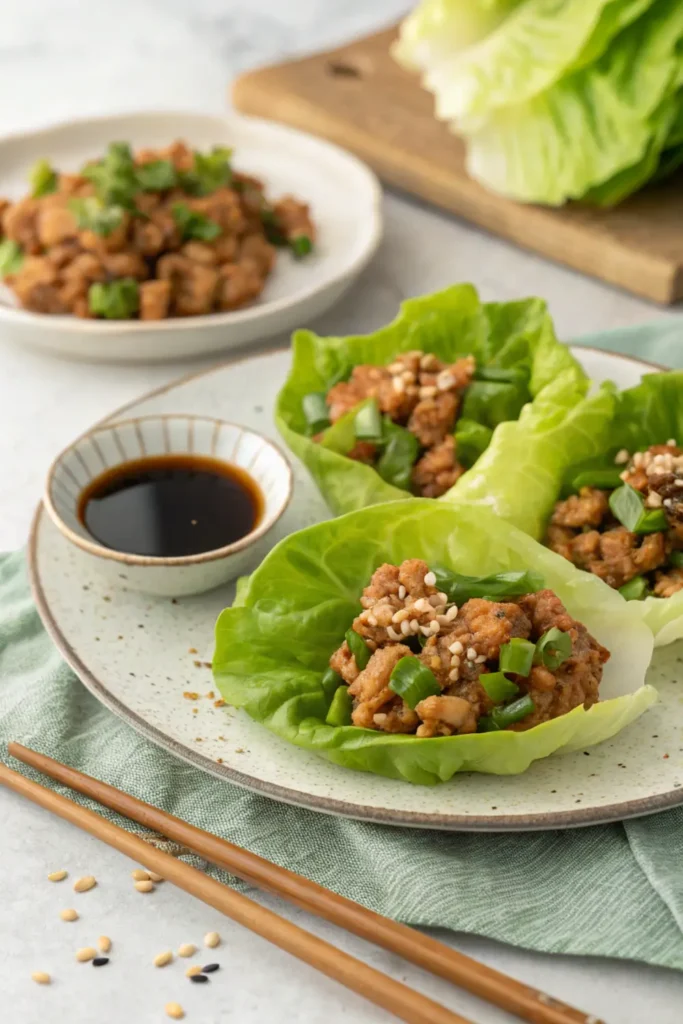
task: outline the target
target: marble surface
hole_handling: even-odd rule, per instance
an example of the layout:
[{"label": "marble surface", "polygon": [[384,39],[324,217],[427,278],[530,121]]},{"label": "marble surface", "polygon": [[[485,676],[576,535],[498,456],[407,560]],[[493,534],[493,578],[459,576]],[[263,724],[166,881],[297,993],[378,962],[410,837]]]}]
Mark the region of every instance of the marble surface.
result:
[{"label": "marble surface", "polygon": [[[163,1003],[174,998],[185,1005],[188,1022],[255,1024],[340,1024],[345,1021],[379,1024],[390,1018],[179,892],[163,885],[150,899],[133,892],[128,875],[131,865],[112,851],[8,793],[0,792],[0,931],[6,938],[0,958],[0,988],[14,1024],[60,1021],[147,1024],[164,1020]],[[335,43],[391,22],[407,5],[396,0],[347,0],[330,5],[329,0],[252,0],[247,6],[231,0],[115,0],[4,0],[0,61],[0,132],[23,130],[70,117],[134,109],[194,109],[217,113],[225,108],[228,81],[242,68]],[[563,337],[673,314],[525,253],[459,221],[393,194],[385,200],[386,237],[374,262],[347,300],[314,326],[329,332],[368,330],[392,317],[399,299],[458,280],[473,280],[487,300],[534,294],[545,296]],[[49,461],[75,435],[116,406],[199,366],[105,367],[62,362],[8,346],[0,339],[0,550],[23,544]],[[473,937],[444,936],[458,948],[587,1009],[612,1024],[679,1024],[683,995],[683,976],[639,965],[532,954]],[[392,958],[297,912],[295,919],[376,966],[432,995],[478,1024],[501,1024],[512,1019]],[[223,934],[222,973],[210,986],[189,986],[178,965],[156,972],[149,963],[159,950],[197,939],[214,926]],[[114,938],[116,956],[101,973],[73,961],[73,951],[104,931]],[[102,884],[91,893],[75,898],[68,882],[58,886],[46,882],[46,872],[61,867],[98,876]],[[49,970],[57,979],[50,990],[37,987],[28,978],[33,969]],[[58,910],[77,901],[83,917],[73,926],[59,921]],[[276,899],[263,901],[288,914]]]}]

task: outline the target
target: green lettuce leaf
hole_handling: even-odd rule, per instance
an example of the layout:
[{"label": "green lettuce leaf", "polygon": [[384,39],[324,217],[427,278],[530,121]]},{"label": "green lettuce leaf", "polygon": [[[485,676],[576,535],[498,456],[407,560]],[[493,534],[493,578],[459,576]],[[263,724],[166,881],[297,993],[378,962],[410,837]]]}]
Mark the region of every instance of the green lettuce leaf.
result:
[{"label": "green lettuce leaf", "polygon": [[492,429],[505,419],[517,416],[522,406],[559,377],[578,390],[587,388],[585,375],[567,348],[557,341],[546,306],[539,298],[514,302],[482,304],[472,285],[456,285],[435,294],[406,300],[394,322],[369,335],[323,338],[303,329],[294,334],[292,369],[276,401],[276,424],[286,443],[308,468],[333,512],[340,513],[404,497],[409,493],[384,482],[373,468],[345,457],[353,444],[353,412],[325,431],[321,444],[308,438],[302,408],[302,397],[310,392],[326,391],[337,381],[346,378],[356,364],[368,363],[386,366],[398,353],[419,349],[449,361],[473,353],[479,367],[513,368],[520,369],[520,384],[491,386],[489,382],[477,382],[465,404],[464,416]]},{"label": "green lettuce leaf", "polygon": [[[533,761],[558,751],[580,750],[614,736],[656,700],[656,691],[643,683],[652,652],[652,637],[635,603],[627,603],[615,592],[483,508],[414,499],[386,507],[376,506],[310,527],[281,541],[241,589],[237,603],[218,617],[213,667],[216,683],[225,701],[240,708],[277,735],[345,767],[424,784],[444,782],[461,770],[513,775],[524,771]],[[424,739],[324,723],[332,697],[320,683],[330,656],[359,610],[359,596],[374,570],[385,561],[396,563],[414,556],[472,575],[532,568],[539,571],[569,609],[612,654],[601,683],[602,702],[587,711],[581,708],[524,732],[504,732]]]},{"label": "green lettuce leaf", "polygon": [[[657,0],[641,18],[622,32],[597,62],[563,78],[528,101],[506,107],[484,118],[460,118],[455,129],[468,138],[467,165],[471,175],[493,190],[522,201],[560,205],[568,199],[583,197],[587,192],[646,160],[659,118],[668,116],[667,99],[676,95],[681,71],[680,45],[683,38],[683,6],[676,0]],[[641,183],[642,174],[636,176],[634,188]]]}]

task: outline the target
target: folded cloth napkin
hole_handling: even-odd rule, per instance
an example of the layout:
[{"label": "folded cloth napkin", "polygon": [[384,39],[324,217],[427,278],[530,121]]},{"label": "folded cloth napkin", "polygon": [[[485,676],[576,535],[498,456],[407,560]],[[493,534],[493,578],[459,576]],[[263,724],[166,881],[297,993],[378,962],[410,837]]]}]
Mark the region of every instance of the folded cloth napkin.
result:
[{"label": "folded cloth napkin", "polygon": [[[106,781],[312,879],[379,912],[408,923],[479,934],[514,945],[547,952],[612,956],[683,969],[683,808],[625,823],[572,830],[513,834],[461,834],[393,828],[336,818],[281,804],[215,780],[177,760],[144,739],[97,702],[62,661],[43,628],[29,594],[23,552],[0,557],[0,756],[11,766],[45,783],[46,779],[8,757],[5,744],[12,738]],[[580,339],[583,344],[629,352],[655,362],[683,365],[683,321],[671,318],[654,325]],[[136,827],[88,800],[70,795],[129,828]]]}]

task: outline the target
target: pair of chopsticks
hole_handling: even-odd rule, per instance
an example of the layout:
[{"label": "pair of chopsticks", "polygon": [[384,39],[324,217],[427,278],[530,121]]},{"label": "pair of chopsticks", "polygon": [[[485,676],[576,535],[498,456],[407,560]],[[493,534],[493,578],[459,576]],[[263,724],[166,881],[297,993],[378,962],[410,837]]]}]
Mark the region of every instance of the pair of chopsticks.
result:
[{"label": "pair of chopsticks", "polygon": [[[187,823],[117,789],[13,741],[7,747],[13,757],[124,816],[180,844],[249,883],[269,891],[389,951],[532,1024],[603,1024],[596,1019],[454,950],[421,932],[388,919],[299,875]],[[30,780],[0,763],[0,783],[98,838],[244,926],[410,1024],[471,1024],[465,1018],[344,952],[266,908],[70,800]]]}]

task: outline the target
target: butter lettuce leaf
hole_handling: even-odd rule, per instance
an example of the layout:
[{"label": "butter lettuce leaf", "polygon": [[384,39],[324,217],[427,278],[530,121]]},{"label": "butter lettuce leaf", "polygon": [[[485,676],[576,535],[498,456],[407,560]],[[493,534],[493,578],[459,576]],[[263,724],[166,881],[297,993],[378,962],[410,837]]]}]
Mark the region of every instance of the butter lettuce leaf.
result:
[{"label": "butter lettuce leaf", "polygon": [[[628,603],[596,578],[580,571],[483,507],[413,499],[362,510],[308,528],[281,541],[241,588],[235,606],[222,612],[217,623],[213,669],[216,683],[224,699],[279,736],[344,767],[427,785],[448,781],[459,770],[511,775],[523,772],[535,760],[557,752],[580,750],[609,738],[640,716],[656,699],[656,691],[643,683],[652,652],[652,635],[635,603]],[[329,658],[360,608],[359,598],[373,571],[385,561],[395,563],[416,556],[470,575],[536,569],[574,615],[612,652],[601,683],[601,702],[586,712],[582,706],[559,718],[524,732],[504,732],[433,738],[386,734],[349,726],[329,726],[325,721],[333,695],[321,686]]]},{"label": "butter lettuce leaf", "polygon": [[275,418],[279,430],[291,450],[306,465],[331,509],[338,514],[373,504],[408,497],[408,492],[386,483],[372,467],[347,458],[346,454],[353,445],[353,414],[348,414],[323,434],[321,443],[313,441],[307,434],[301,399],[309,392],[327,392],[334,383],[349,376],[354,366],[364,363],[387,365],[400,353],[419,349],[450,362],[472,353],[478,366],[520,370],[518,383],[513,387],[475,387],[465,401],[463,416],[492,430],[502,421],[516,417],[523,406],[559,377],[579,391],[588,387],[584,373],[566,346],[558,342],[544,301],[534,298],[508,303],[481,303],[474,287],[462,283],[431,295],[405,300],[395,321],[371,334],[345,337],[321,337],[305,329],[294,333],[292,369],[277,399]]}]

